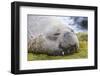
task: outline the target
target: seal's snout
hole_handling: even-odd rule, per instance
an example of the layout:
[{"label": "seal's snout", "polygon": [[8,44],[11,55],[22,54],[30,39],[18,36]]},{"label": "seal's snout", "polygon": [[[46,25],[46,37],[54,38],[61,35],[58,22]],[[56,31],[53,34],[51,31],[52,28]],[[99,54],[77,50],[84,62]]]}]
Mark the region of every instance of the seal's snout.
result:
[{"label": "seal's snout", "polygon": [[61,38],[63,39],[61,40],[58,47],[63,50],[63,54],[65,55],[74,53],[75,51],[76,53],[79,47],[77,46],[79,46],[78,39],[75,33],[70,31],[65,31],[67,32],[63,32],[63,34]]}]

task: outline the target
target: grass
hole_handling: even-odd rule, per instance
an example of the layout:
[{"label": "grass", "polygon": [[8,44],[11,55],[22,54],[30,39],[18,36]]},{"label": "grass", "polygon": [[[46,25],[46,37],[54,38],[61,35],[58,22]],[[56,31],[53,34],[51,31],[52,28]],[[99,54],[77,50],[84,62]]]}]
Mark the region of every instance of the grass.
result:
[{"label": "grass", "polygon": [[[28,61],[39,60],[50,60],[63,59],[81,59],[89,57],[88,56],[88,51],[87,47],[88,49],[87,44],[88,46],[87,40],[87,36],[85,32],[85,34],[83,33],[78,33],[77,35],[79,40],[79,44],[80,46],[79,51],[80,52],[69,55],[63,56],[49,56],[45,54],[38,54],[28,53]],[[83,40],[83,38],[84,38],[84,39]]]}]

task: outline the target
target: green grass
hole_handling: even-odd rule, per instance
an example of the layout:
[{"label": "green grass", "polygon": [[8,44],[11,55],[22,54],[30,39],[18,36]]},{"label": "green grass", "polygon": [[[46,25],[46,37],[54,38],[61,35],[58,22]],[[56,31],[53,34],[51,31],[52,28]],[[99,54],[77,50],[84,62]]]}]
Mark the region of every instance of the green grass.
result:
[{"label": "green grass", "polygon": [[87,37],[86,33],[78,33],[77,35],[79,40],[79,44],[80,46],[79,51],[80,52],[69,55],[63,56],[49,56],[45,54],[38,54],[28,53],[28,61],[39,60],[50,60],[63,59],[81,59],[89,57],[88,56],[88,51],[87,47],[88,49],[87,45],[88,45],[87,41]]}]

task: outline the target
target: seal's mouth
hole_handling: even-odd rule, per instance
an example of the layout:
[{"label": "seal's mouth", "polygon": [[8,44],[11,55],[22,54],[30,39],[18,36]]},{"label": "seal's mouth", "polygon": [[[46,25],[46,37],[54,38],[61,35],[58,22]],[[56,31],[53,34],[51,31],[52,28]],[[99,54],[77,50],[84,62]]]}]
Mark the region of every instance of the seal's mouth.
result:
[{"label": "seal's mouth", "polygon": [[59,48],[62,49],[62,55],[66,55],[76,53],[74,52],[78,52],[78,48],[76,44],[72,45],[70,45],[70,46],[66,48],[66,47],[61,46],[61,44],[59,44]]}]

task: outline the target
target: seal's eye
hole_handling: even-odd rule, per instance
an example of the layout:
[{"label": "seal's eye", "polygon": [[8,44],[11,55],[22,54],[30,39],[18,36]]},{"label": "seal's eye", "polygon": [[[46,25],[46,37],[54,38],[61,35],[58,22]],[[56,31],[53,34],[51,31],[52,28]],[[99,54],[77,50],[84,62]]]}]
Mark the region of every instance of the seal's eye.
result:
[{"label": "seal's eye", "polygon": [[57,35],[55,36],[60,35],[60,33],[56,33],[53,35]]},{"label": "seal's eye", "polygon": [[71,30],[71,32],[74,32],[74,30]]}]

